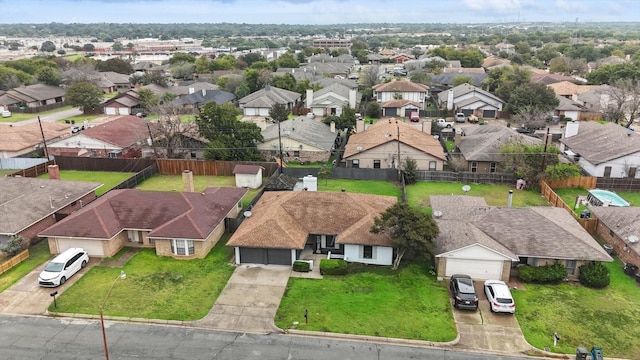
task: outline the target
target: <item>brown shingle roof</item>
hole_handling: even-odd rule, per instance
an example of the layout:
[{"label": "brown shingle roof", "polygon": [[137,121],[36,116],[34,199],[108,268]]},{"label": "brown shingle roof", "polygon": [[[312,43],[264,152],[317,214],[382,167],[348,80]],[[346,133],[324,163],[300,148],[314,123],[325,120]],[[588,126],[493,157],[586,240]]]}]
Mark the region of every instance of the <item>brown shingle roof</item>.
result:
[{"label": "brown shingle roof", "polygon": [[228,242],[227,246],[270,248],[293,249],[303,249],[309,234],[337,234],[336,242],[344,244],[359,244],[391,246],[391,239],[385,234],[373,234],[369,232],[373,220],[398,200],[394,197],[364,194],[335,192],[318,192],[304,191],[300,192],[283,191],[279,192],[265,192],[253,208],[251,217],[247,217]]},{"label": "brown shingle roof", "polygon": [[374,91],[379,92],[425,92],[429,90],[428,86],[423,84],[411,82],[410,80],[403,80],[399,81],[395,80],[387,83],[378,84],[373,86]]},{"label": "brown shingle roof", "polygon": [[240,165],[235,165],[233,170],[233,174],[250,174],[255,175],[259,172],[261,167],[256,165],[248,165],[238,164]]},{"label": "brown shingle roof", "polygon": [[143,191],[135,189],[112,190],[85,207],[42,232],[39,236],[102,239],[109,239],[126,229],[150,230],[149,237],[158,238],[177,238],[199,240],[205,240],[209,235],[238,203],[247,190],[240,188],[208,188],[204,193],[194,192],[175,192]]},{"label": "brown shingle roof", "polygon": [[[0,123],[0,150],[7,151],[17,151],[29,148],[33,149],[34,146],[42,143],[42,135],[38,123],[32,123],[24,125],[20,125],[4,124]],[[48,142],[71,134],[70,125],[56,123],[42,122],[42,128],[45,138]]]},{"label": "brown shingle roof", "polygon": [[[116,119],[87,129],[82,132],[84,136],[92,138],[123,148],[131,146],[140,141],[142,141],[149,137],[149,130],[147,126],[148,122],[145,120],[132,115],[128,115]],[[156,128],[154,123],[152,129]]]}]

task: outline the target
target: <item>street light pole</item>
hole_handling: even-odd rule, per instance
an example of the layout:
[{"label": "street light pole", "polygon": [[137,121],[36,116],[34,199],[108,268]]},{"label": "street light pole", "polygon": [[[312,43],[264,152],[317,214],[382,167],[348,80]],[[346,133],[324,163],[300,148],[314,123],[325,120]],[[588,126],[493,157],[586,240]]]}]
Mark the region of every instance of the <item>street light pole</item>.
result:
[{"label": "street light pole", "polygon": [[101,305],[100,306],[100,317],[102,333],[104,347],[105,355],[106,360],[109,360],[109,355],[106,334],[103,313],[104,306],[106,302],[118,279],[125,279],[126,275],[124,271],[121,271],[119,275],[114,280],[109,290],[105,296]]}]

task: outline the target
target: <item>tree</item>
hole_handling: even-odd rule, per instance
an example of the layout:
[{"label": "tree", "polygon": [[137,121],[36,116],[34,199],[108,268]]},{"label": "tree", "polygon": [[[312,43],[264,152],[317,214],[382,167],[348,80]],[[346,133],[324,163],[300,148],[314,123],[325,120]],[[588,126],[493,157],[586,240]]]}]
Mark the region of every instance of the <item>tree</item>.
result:
[{"label": "tree", "polygon": [[269,113],[270,117],[276,122],[282,122],[288,119],[289,111],[287,108],[285,104],[277,103],[276,103],[270,108]]},{"label": "tree", "polygon": [[404,162],[403,165],[403,171],[405,182],[408,185],[413,184],[417,182],[417,173],[418,169],[417,162],[412,158],[411,157],[407,157]]},{"label": "tree", "polygon": [[289,52],[287,52],[279,57],[276,61],[277,66],[283,68],[297,68],[299,67],[299,63],[293,55]]},{"label": "tree", "polygon": [[465,83],[468,84],[473,85],[473,79],[471,76],[465,75],[459,75],[453,78],[453,85],[454,87]]},{"label": "tree", "polygon": [[259,161],[264,160],[257,149],[257,144],[263,140],[260,129],[254,122],[242,122],[236,119],[240,115],[240,111],[233,104],[227,103],[219,105],[214,102],[210,102],[204,106],[196,116],[196,122],[198,126],[200,135],[209,140],[209,144],[205,154],[205,158],[211,160],[244,161]]},{"label": "tree", "polygon": [[518,111],[518,113],[514,114],[511,119],[513,123],[528,129],[538,129],[544,127],[548,116],[548,111],[543,111],[535,107],[525,106]]},{"label": "tree", "polygon": [[342,107],[342,112],[340,116],[328,116],[323,119],[323,123],[328,124],[335,122],[336,129],[342,129],[347,128],[351,129],[355,127],[356,121],[356,110],[348,106]]},{"label": "tree", "polygon": [[132,66],[129,62],[119,58],[112,58],[105,61],[98,61],[96,65],[97,70],[104,72],[110,71],[115,72],[120,74],[131,75],[134,71]]},{"label": "tree", "polygon": [[88,43],[84,45],[83,44],[82,51],[89,52],[93,52],[95,50],[95,46],[92,44]]},{"label": "tree", "polygon": [[151,90],[147,88],[142,88],[136,91],[139,98],[139,102],[140,106],[148,110],[149,110],[153,107],[158,105],[159,99],[157,95]]},{"label": "tree", "polygon": [[275,87],[292,91],[296,91],[296,81],[292,74],[288,73],[286,73],[280,76],[274,76],[272,79],[271,85]]},{"label": "tree", "polygon": [[429,85],[431,82],[431,76],[429,73],[421,71],[415,71],[417,72],[412,72],[410,76],[410,80],[415,83],[421,83],[419,84]]},{"label": "tree", "polygon": [[190,79],[195,71],[195,64],[187,62],[178,62],[180,63],[175,63],[171,66],[171,70],[172,76],[176,79],[183,79],[185,80]]},{"label": "tree", "polygon": [[49,85],[58,86],[62,83],[62,78],[60,72],[57,68],[49,67],[42,67],[37,70],[36,75],[37,80],[41,83]]},{"label": "tree", "polygon": [[327,185],[329,177],[330,179],[332,175],[332,170],[327,165],[323,165],[321,169],[319,170],[318,174],[318,178],[326,180],[325,181],[325,185]]},{"label": "tree", "polygon": [[631,126],[636,118],[640,115],[640,83],[629,79],[621,79],[616,81],[613,85],[608,87],[604,92],[608,100],[602,104],[602,112],[606,119],[619,124],[624,123],[625,128]]},{"label": "tree", "polygon": [[376,65],[372,65],[364,70],[360,79],[363,87],[366,88],[370,88],[377,84],[379,81],[380,66]]},{"label": "tree", "polygon": [[10,236],[8,240],[5,244],[0,245],[0,251],[1,251],[9,255],[9,257],[13,257],[20,253],[25,247],[22,236]]},{"label": "tree", "polygon": [[239,61],[240,60],[244,61],[247,65],[250,68],[253,63],[260,62],[267,62],[266,58],[259,53],[257,52],[253,52],[251,53],[245,54],[239,57]]},{"label": "tree", "polygon": [[512,90],[507,105],[507,110],[513,113],[518,113],[523,110],[521,109],[534,108],[540,111],[548,111],[552,110],[559,105],[559,101],[556,97],[555,92],[544,83],[534,83],[530,82],[519,85]]},{"label": "tree", "polygon": [[511,172],[536,187],[540,179],[542,178],[547,167],[556,165],[560,162],[557,155],[560,151],[556,146],[546,146],[543,144],[537,144],[533,145],[525,143],[522,136],[500,148],[500,152],[503,156],[504,160],[502,164],[505,172]]},{"label": "tree", "polygon": [[78,82],[68,87],[66,92],[65,99],[66,103],[74,107],[78,107],[85,111],[90,109],[94,109],[99,106],[103,99],[103,91],[96,86],[88,82]]},{"label": "tree", "polygon": [[183,63],[189,63],[194,64],[196,60],[196,59],[195,55],[190,54],[186,53],[176,53],[169,59],[169,63],[172,65]]},{"label": "tree", "polygon": [[159,116],[155,129],[158,133],[158,139],[157,144],[164,149],[164,153],[167,158],[182,158],[191,150],[186,148],[186,141],[190,138],[196,137],[198,133],[196,121],[183,121],[181,117],[182,107],[166,103],[165,104],[151,107],[151,111]]},{"label": "tree", "polygon": [[404,203],[397,203],[384,211],[381,216],[374,219],[374,223],[370,230],[373,234],[386,233],[391,237],[396,255],[393,262],[393,270],[397,269],[401,261],[405,254],[409,254],[417,256],[433,256],[433,240],[439,233],[438,226],[430,215],[423,212]]},{"label": "tree", "polygon": [[113,51],[119,52],[124,50],[124,47],[122,43],[120,42],[114,42],[112,46],[111,47]]},{"label": "tree", "polygon": [[208,57],[206,56],[200,56],[195,62],[195,69],[196,73],[202,74],[205,73],[209,73],[210,71],[210,63],[211,63]]},{"label": "tree", "polygon": [[44,52],[48,52],[50,53],[56,50],[56,48],[55,44],[51,41],[48,40],[43,42],[40,48],[40,51]]},{"label": "tree", "polygon": [[382,116],[382,110],[380,104],[376,101],[368,101],[365,107],[365,116],[370,117],[378,119]]}]

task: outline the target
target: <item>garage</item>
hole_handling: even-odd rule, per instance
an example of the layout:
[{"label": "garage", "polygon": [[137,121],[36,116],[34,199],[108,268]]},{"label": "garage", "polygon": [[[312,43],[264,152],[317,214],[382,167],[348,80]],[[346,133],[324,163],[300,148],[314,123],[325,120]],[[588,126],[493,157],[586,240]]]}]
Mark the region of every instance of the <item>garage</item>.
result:
[{"label": "garage", "polygon": [[240,263],[268,264],[281,265],[292,265],[291,256],[291,250],[287,249],[254,248],[242,247],[239,249],[240,255]]},{"label": "garage", "polygon": [[446,276],[449,277],[454,274],[465,274],[470,276],[474,279],[482,280],[493,279],[502,279],[502,273],[503,261],[491,260],[461,259],[459,258],[446,258]]},{"label": "garage", "polygon": [[474,110],[472,109],[462,109],[461,112],[466,116],[464,117],[468,117],[474,113]]},{"label": "garage", "polygon": [[384,108],[384,116],[397,116],[397,111],[398,109],[394,107],[389,107],[391,108]]},{"label": "garage", "polygon": [[496,118],[496,110],[483,110],[483,114],[482,117],[485,118]]},{"label": "garage", "polygon": [[102,241],[98,240],[91,240],[69,239],[57,239],[58,248],[58,252],[62,252],[67,249],[77,247],[82,248],[91,256],[96,256],[100,257],[104,256],[104,252],[103,245]]}]

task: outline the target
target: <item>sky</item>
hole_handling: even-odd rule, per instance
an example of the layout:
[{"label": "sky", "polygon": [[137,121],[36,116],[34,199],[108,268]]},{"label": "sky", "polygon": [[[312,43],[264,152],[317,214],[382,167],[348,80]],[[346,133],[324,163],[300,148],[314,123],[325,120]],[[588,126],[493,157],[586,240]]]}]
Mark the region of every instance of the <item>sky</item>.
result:
[{"label": "sky", "polygon": [[597,22],[631,22],[640,21],[640,2],[635,0],[418,0],[197,0],[0,0],[0,23],[224,23],[271,24],[316,24],[373,23],[463,23],[538,22]]}]

